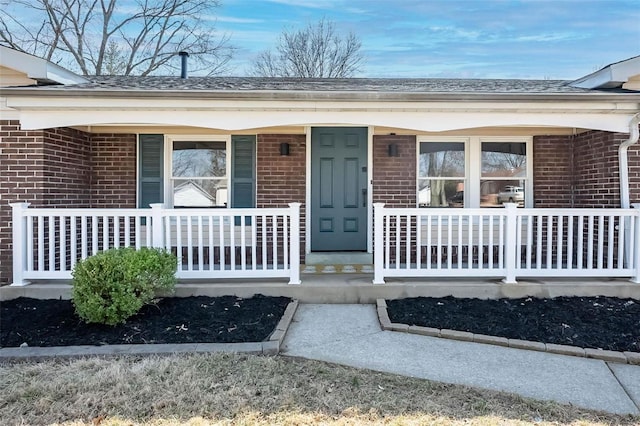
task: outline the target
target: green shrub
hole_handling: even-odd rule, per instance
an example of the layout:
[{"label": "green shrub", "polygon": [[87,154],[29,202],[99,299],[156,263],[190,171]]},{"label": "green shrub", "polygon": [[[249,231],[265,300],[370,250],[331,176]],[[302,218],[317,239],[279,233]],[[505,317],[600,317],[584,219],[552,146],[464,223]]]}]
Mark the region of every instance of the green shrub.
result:
[{"label": "green shrub", "polygon": [[88,323],[99,323],[113,325],[124,322],[139,311],[143,305],[150,303],[158,291],[171,292],[175,289],[177,260],[175,256],[161,249],[143,248],[136,250],[132,248],[118,248],[101,252],[77,263],[72,271],[73,283],[72,297],[76,312],[82,320]]}]

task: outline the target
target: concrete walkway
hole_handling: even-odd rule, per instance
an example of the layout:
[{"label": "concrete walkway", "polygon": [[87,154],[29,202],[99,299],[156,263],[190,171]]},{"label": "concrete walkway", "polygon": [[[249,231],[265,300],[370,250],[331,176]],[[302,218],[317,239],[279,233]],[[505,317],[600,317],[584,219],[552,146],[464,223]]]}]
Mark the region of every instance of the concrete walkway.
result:
[{"label": "concrete walkway", "polygon": [[598,360],[517,349],[381,330],[374,305],[334,305],[300,304],[283,343],[282,354],[331,362],[356,367],[456,384],[508,392],[541,400],[551,400],[596,410],[601,410],[619,414],[640,414],[640,366],[611,363]]}]

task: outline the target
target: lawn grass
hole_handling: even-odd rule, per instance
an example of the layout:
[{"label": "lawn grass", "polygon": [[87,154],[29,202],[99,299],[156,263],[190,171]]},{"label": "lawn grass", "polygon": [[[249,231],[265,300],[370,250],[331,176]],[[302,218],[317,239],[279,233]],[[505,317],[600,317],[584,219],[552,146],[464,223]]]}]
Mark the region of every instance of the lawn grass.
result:
[{"label": "lawn grass", "polygon": [[119,425],[209,425],[213,424],[264,425],[290,425],[313,424],[340,425],[377,424],[392,425],[543,425],[559,424],[580,425],[640,425],[640,417],[609,415],[548,402],[541,402],[507,394],[368,371],[321,362],[282,357],[267,357],[232,354],[208,354],[159,357],[90,358],[0,365],[0,418],[3,425],[63,424],[67,425],[98,424],[102,426]]}]

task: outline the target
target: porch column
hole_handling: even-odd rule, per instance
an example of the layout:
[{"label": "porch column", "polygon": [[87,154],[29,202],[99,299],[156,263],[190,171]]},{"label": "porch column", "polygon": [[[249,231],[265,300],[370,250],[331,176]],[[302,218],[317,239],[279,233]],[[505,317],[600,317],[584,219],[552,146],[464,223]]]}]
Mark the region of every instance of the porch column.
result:
[{"label": "porch column", "polygon": [[27,264],[27,220],[24,216],[24,211],[31,203],[21,202],[23,203],[10,203],[12,210],[12,236],[13,258],[13,281],[11,286],[24,286],[30,283],[24,280],[23,274]]},{"label": "porch column", "polygon": [[157,248],[164,248],[164,230],[162,213],[163,207],[163,203],[154,203],[149,205],[152,210],[151,221],[152,243],[152,247]]},{"label": "porch column", "polygon": [[505,272],[505,277],[502,281],[506,284],[517,284],[515,273],[516,263],[516,246],[518,239],[516,238],[517,234],[517,203],[504,203],[506,210],[506,218],[504,242],[504,257],[506,273]]},{"label": "porch column", "polygon": [[290,222],[291,226],[290,235],[290,279],[289,284],[301,284],[300,275],[300,209],[301,203],[295,203],[289,203],[290,211]]},{"label": "porch column", "polygon": [[384,284],[384,258],[383,254],[384,248],[384,203],[373,203],[374,211],[374,275],[373,284]]},{"label": "porch column", "polygon": [[631,206],[636,210],[634,232],[630,246],[633,247],[633,255],[631,261],[635,270],[635,275],[631,278],[631,282],[638,284],[640,284],[640,203],[635,203]]}]

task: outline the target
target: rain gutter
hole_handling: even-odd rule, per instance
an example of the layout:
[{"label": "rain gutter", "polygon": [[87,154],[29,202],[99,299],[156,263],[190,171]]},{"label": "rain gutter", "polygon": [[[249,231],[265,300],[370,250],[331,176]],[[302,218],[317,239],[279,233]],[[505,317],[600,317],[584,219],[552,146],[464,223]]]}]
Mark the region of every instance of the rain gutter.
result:
[{"label": "rain gutter", "polygon": [[621,208],[630,208],[629,170],[628,163],[628,148],[638,142],[640,135],[639,127],[640,119],[640,113],[636,113],[629,122],[629,138],[620,144],[618,154],[619,154],[620,184]]}]

